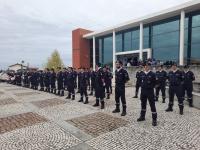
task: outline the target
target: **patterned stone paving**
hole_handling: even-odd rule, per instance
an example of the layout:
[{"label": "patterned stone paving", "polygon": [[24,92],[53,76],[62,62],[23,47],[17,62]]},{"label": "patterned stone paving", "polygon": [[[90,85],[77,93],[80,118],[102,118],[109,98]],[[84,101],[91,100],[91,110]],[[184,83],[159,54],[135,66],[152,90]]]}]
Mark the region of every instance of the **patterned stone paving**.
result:
[{"label": "patterned stone paving", "polygon": [[17,91],[26,90],[28,89],[22,88],[8,88],[10,89],[6,89],[6,91]]},{"label": "patterned stone paving", "polygon": [[52,123],[44,122],[46,123],[39,123],[39,124],[20,129],[15,130],[11,132],[2,134],[0,136],[0,149],[3,150],[65,150],[80,143],[81,143],[81,141],[71,134],[58,126]]},{"label": "patterned stone paving", "polygon": [[42,109],[36,112],[39,114],[46,117],[47,118],[54,120],[58,120],[62,119],[63,120],[67,120],[78,117],[86,115],[97,112],[98,111],[94,108],[88,107],[89,106],[82,104],[81,106],[80,103],[72,102],[67,102],[66,104],[62,105],[55,106],[51,107],[47,107]]},{"label": "patterned stone paving", "polygon": [[97,136],[102,134],[108,132],[112,131],[122,126],[124,126],[129,123],[127,121],[120,118],[118,118],[99,112],[97,113],[96,113],[81,117],[72,119],[67,121],[69,123],[75,126],[89,134],[96,137]]},{"label": "patterned stone paving", "polygon": [[16,103],[18,102],[16,101],[12,98],[6,98],[4,99],[0,99],[0,106],[3,105],[11,104]]},{"label": "patterned stone paving", "polygon": [[21,128],[32,125],[38,123],[48,121],[43,117],[42,117],[37,114],[30,112],[31,113],[27,113],[11,116],[4,118],[0,118],[0,134],[7,132],[9,132],[16,129]]},{"label": "patterned stone paving", "polygon": [[3,95],[4,93],[5,92],[1,92],[0,90],[0,95]]},{"label": "patterned stone paving", "polygon": [[14,95],[21,97],[25,96],[34,95],[40,94],[41,93],[33,92],[25,92],[23,93],[15,93]]},{"label": "patterned stone paving", "polygon": [[[151,150],[159,149],[160,150],[200,150],[200,113],[198,109],[190,108],[186,105],[184,111],[184,115],[180,117],[178,110],[178,105],[175,101],[174,111],[169,113],[164,112],[168,104],[156,103],[158,114],[158,127],[152,127],[151,122],[152,121],[150,109],[148,104],[147,110],[146,121],[139,123],[136,121],[140,113],[140,100],[132,98],[134,89],[130,87],[126,89],[127,109],[127,115],[121,118],[120,114],[113,114],[112,111],[115,108],[114,93],[109,101],[105,99],[106,105],[105,109],[101,111],[100,107],[95,108],[91,106],[95,102],[95,98],[91,96],[89,98],[89,105],[85,105],[77,102],[81,96],[78,93],[75,101],[67,100],[63,97],[61,98],[49,93],[45,93],[2,83],[0,83],[0,92],[4,92],[0,96],[0,101],[8,98],[8,104],[10,97],[16,102],[11,104],[0,105],[0,127],[1,131],[0,138],[0,149],[5,150],[60,150],[122,150],[146,149]],[[6,90],[9,89],[25,89],[24,90]],[[39,121],[32,116],[40,117]],[[58,102],[62,102],[59,104],[54,104]],[[38,102],[36,105],[33,103]]]},{"label": "patterned stone paving", "polygon": [[54,98],[53,99],[49,99],[40,101],[35,101],[31,103],[40,108],[41,108],[53,106],[57,105],[64,104],[67,102],[65,101],[60,99]]}]

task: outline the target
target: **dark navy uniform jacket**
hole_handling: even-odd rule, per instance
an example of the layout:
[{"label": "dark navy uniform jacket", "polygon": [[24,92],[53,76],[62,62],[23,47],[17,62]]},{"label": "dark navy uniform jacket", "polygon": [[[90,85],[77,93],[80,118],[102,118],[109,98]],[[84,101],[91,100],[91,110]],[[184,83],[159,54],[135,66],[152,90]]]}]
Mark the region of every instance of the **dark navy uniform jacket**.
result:
[{"label": "dark navy uniform jacket", "polygon": [[191,71],[187,71],[189,72],[185,72],[184,75],[184,86],[190,86],[190,87],[194,84],[192,83],[195,79],[194,73]]},{"label": "dark navy uniform jacket", "polygon": [[166,84],[167,76],[167,72],[163,70],[161,71],[156,71],[156,84],[160,85],[161,86],[165,86]]},{"label": "dark navy uniform jacket", "polygon": [[178,70],[177,69],[174,73],[174,71],[170,71],[168,74],[169,85],[172,86],[179,86],[183,85],[184,77],[184,75],[182,71]]},{"label": "dark navy uniform jacket", "polygon": [[136,74],[136,80],[137,78],[136,83],[140,85],[141,83],[141,75],[142,71],[137,71]]},{"label": "dark navy uniform jacket", "polygon": [[81,87],[86,87],[88,83],[89,77],[88,72],[80,72],[79,75],[80,82],[79,80],[80,84]]},{"label": "dark navy uniform jacket", "polygon": [[121,69],[115,71],[115,78],[116,86],[119,87],[125,87],[125,83],[130,80],[128,73],[125,69],[121,68]]},{"label": "dark navy uniform jacket", "polygon": [[147,72],[149,73],[141,72],[141,88],[144,89],[153,89],[155,87],[156,81],[156,77],[155,73],[154,73],[151,71]]},{"label": "dark navy uniform jacket", "polygon": [[104,73],[102,68],[100,68],[97,72],[96,70],[95,79],[95,84],[96,88],[99,88],[100,86],[100,88],[104,86]]}]

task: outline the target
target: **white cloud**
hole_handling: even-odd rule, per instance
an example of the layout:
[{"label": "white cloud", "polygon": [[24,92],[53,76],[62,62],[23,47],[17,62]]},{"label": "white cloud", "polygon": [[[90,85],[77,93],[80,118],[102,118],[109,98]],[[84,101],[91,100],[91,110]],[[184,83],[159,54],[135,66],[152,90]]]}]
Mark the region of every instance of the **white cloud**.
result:
[{"label": "white cloud", "polygon": [[97,30],[114,25],[158,11],[164,9],[165,9],[190,0],[139,0],[78,0],[28,0],[0,0],[0,53],[1,51],[0,60],[0,68],[7,66],[13,63],[19,62],[23,59],[33,65],[41,67],[54,49],[58,49],[66,65],[71,65],[71,31],[76,28],[80,27],[93,30]]}]

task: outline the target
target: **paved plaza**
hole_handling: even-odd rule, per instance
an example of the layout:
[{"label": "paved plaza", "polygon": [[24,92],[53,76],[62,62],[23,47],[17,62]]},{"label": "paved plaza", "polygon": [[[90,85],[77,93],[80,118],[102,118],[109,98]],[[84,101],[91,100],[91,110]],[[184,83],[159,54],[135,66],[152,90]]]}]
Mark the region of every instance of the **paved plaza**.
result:
[{"label": "paved plaza", "polygon": [[127,116],[121,118],[120,114],[112,114],[112,110],[115,108],[114,93],[109,100],[106,100],[106,108],[103,110],[91,106],[95,103],[95,97],[89,97],[89,104],[87,105],[77,102],[79,99],[79,94],[76,95],[76,100],[74,101],[65,99],[65,97],[59,97],[52,94],[42,92],[15,86],[4,83],[0,83],[0,150],[135,150],[133,149],[140,150],[146,149],[151,150],[200,150],[200,110],[193,108],[189,108],[186,104],[183,116],[179,115],[179,111],[177,102],[175,102],[174,111],[167,113],[164,111],[168,105],[160,102],[156,103],[158,114],[158,126],[154,127],[151,125],[152,121],[149,105],[145,121],[139,123],[136,121],[140,113],[140,100],[132,98],[134,94],[134,89],[128,86],[126,90],[127,104]]}]

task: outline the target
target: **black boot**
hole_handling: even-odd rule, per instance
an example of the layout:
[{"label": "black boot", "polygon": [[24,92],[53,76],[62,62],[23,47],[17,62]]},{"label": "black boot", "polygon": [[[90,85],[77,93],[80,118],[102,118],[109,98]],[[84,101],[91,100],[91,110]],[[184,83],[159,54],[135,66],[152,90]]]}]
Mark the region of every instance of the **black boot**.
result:
[{"label": "black boot", "polygon": [[53,93],[53,89],[52,88],[50,93]]},{"label": "black boot", "polygon": [[140,116],[137,120],[138,122],[143,121],[145,121],[145,117],[146,111],[143,111],[142,109]]},{"label": "black boot", "polygon": [[188,97],[189,107],[193,107],[193,99],[191,98],[189,99]]},{"label": "black boot", "polygon": [[64,96],[64,89],[63,91],[62,89],[61,94],[60,96]]},{"label": "black boot", "polygon": [[158,102],[158,96],[156,96],[155,99],[156,102]]},{"label": "black boot", "polygon": [[75,95],[72,95],[72,100],[75,100]]},{"label": "black boot", "polygon": [[111,94],[107,93],[107,98],[105,99],[110,99],[110,95]]},{"label": "black boot", "polygon": [[157,126],[157,113],[152,113],[152,126]]},{"label": "black boot", "polygon": [[165,103],[165,99],[164,97],[162,103]]},{"label": "black boot", "polygon": [[59,89],[57,95],[60,95],[60,91]]},{"label": "black boot", "polygon": [[137,94],[138,96],[137,92],[133,98],[138,98]]},{"label": "black boot", "polygon": [[105,108],[105,104],[104,100],[101,100],[101,109],[104,109]]},{"label": "black boot", "polygon": [[183,115],[183,111],[184,107],[183,105],[179,105],[180,113],[180,115]]},{"label": "black boot", "polygon": [[123,112],[122,110],[121,116],[125,116],[126,114],[126,105],[123,106]]},{"label": "black boot", "polygon": [[83,102],[83,96],[81,96],[80,100],[77,102]]},{"label": "black boot", "polygon": [[119,104],[116,104],[116,106],[115,110],[112,111],[112,113],[119,113],[120,111],[120,109]]},{"label": "black boot", "polygon": [[167,109],[164,111],[168,112],[173,111],[172,105],[169,105]]},{"label": "black boot", "polygon": [[99,106],[99,99],[96,99],[96,103],[92,106],[96,107]]},{"label": "black boot", "polygon": [[84,103],[84,104],[88,104],[89,103],[88,98],[87,96],[86,99]]}]

